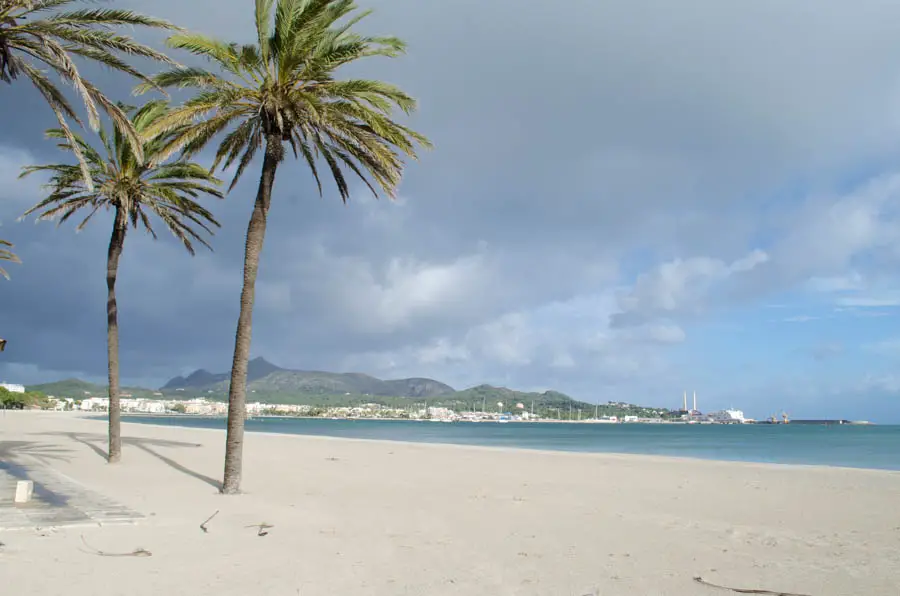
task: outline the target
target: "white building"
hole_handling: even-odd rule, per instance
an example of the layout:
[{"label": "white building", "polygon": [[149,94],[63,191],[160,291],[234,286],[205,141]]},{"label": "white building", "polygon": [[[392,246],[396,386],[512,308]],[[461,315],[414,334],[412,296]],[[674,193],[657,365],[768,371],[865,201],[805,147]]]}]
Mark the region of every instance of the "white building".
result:
[{"label": "white building", "polygon": [[720,423],[741,424],[745,422],[745,417],[743,411],[732,409],[726,409],[714,412],[713,412],[708,415],[709,419],[715,422]]},{"label": "white building", "polygon": [[158,400],[151,400],[139,398],[122,398],[120,401],[120,407],[123,412],[135,412],[140,413],[163,414],[166,410],[165,402]]},{"label": "white building", "polygon": [[18,384],[0,383],[0,387],[1,387],[12,393],[24,393],[25,389],[24,385]]},{"label": "white building", "polygon": [[108,409],[109,403],[109,398],[91,397],[81,401],[80,409],[84,411],[91,411],[101,409]]}]

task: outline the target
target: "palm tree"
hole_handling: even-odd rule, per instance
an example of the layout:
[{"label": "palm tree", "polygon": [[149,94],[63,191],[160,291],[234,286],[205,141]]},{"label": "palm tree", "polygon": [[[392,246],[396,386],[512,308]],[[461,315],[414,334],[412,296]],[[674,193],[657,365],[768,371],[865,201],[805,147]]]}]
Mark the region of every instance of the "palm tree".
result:
[{"label": "palm tree", "polygon": [[[427,138],[390,119],[395,107],[408,114],[416,108],[415,100],[395,86],[373,80],[335,80],[336,69],[369,56],[395,57],[403,53],[406,45],[395,37],[368,37],[353,33],[352,28],[370,12],[358,12],[354,0],[255,0],[256,45],[238,45],[195,34],[177,34],[168,39],[170,47],[187,50],[218,65],[221,73],[200,68],[179,67],[153,77],[153,83],[161,87],[198,88],[198,94],[155,124],[154,130],[169,132],[176,129],[167,151],[195,154],[220,133],[228,131],[219,146],[213,167],[237,165],[230,191],[260,148],[264,148],[262,171],[246,238],[243,283],[231,374],[223,492],[229,494],[240,492],[247,372],[250,348],[255,285],[276,172],[288,144],[296,157],[302,157],[323,193],[316,161],[323,160],[344,202],[351,196],[347,173],[360,178],[377,197],[379,188],[392,198],[400,180],[404,165],[401,154],[416,158],[416,145],[429,146]],[[143,83],[137,90],[146,91],[151,87]]]},{"label": "palm tree", "polygon": [[133,26],[167,29],[180,29],[166,21],[145,16],[127,10],[91,8],[66,11],[60,10],[78,0],[0,0],[0,80],[10,84],[21,74],[31,82],[54,112],[64,136],[78,159],[85,179],[89,181],[88,166],[68,125],[67,118],[82,124],[70,103],[58,88],[38,66],[42,64],[72,85],[84,103],[91,127],[97,131],[100,125],[98,107],[107,114],[115,126],[121,130],[135,155],[142,159],[142,144],[128,118],[119,107],[82,76],[73,59],[77,56],[147,81],[146,77],[122,59],[120,55],[138,56],[173,64],[165,55],[114,31],[114,27]]},{"label": "palm tree", "polygon": [[[88,166],[93,191],[85,181],[78,165],[54,164],[23,168],[22,177],[37,172],[49,172],[48,197],[27,211],[25,215],[40,212],[38,219],[57,219],[60,225],[78,212],[86,215],[76,228],[81,230],[99,210],[111,210],[114,215],[107,259],[107,299],[109,398],[109,463],[115,463],[121,459],[118,342],[118,315],[115,288],[119,262],[128,228],[142,228],[156,239],[150,216],[157,216],[193,256],[195,242],[210,247],[201,235],[201,231],[212,234],[211,226],[219,226],[210,212],[194,200],[203,195],[220,198],[224,195],[216,186],[221,183],[207,169],[183,157],[167,162],[158,157],[169,140],[164,136],[146,134],[147,130],[167,114],[166,101],[153,101],[138,109],[121,106],[122,112],[132,114],[131,125],[144,139],[142,147],[143,161],[136,155],[121,129],[115,128],[111,137],[101,126],[99,133],[104,155],[77,135],[73,136]],[[59,148],[74,152],[69,136],[60,129],[48,130],[48,137],[60,139]]]},{"label": "palm tree", "polygon": [[[20,259],[12,252],[7,249],[13,246],[10,242],[0,239],[0,247],[8,247],[6,248],[0,248],[0,261],[6,261],[16,263],[21,263]],[[0,266],[0,276],[10,279],[8,273]]]}]

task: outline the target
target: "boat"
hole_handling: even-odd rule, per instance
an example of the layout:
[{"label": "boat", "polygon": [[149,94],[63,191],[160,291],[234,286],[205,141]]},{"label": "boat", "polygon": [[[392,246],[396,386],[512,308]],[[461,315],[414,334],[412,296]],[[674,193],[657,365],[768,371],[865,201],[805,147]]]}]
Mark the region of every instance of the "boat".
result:
[{"label": "boat", "polygon": [[615,424],[619,423],[618,417],[614,416],[610,416],[608,417],[603,417],[586,420],[585,422],[597,424]]}]

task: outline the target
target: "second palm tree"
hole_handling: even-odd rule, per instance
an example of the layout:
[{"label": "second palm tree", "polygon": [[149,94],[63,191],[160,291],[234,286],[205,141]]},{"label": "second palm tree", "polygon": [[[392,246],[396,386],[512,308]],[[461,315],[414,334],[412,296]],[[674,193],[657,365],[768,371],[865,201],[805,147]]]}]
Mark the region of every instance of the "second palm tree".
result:
[{"label": "second palm tree", "polygon": [[168,151],[195,154],[220,133],[228,131],[218,149],[215,166],[237,164],[232,188],[260,148],[264,148],[262,171],[246,238],[242,292],[231,373],[223,493],[240,492],[247,372],[250,350],[255,285],[276,171],[284,156],[284,145],[289,144],[295,155],[304,159],[322,192],[316,162],[321,160],[328,169],[343,201],[351,194],[345,171],[360,178],[377,197],[377,187],[392,197],[400,181],[404,165],[400,154],[416,158],[416,145],[429,146],[428,139],[391,119],[395,107],[408,114],[416,108],[415,100],[395,86],[372,80],[335,80],[335,72],[343,66],[371,56],[399,56],[406,47],[398,38],[360,36],[351,30],[369,12],[356,13],[355,0],[256,0],[254,19],[258,44],[241,46],[198,35],[177,35],[169,38],[169,45],[208,58],[220,67],[222,74],[200,68],[178,68],[155,76],[152,82],[162,87],[195,87],[200,93],[157,123],[154,130],[175,133]]},{"label": "second palm tree", "polygon": [[22,177],[38,171],[50,173],[49,196],[24,214],[39,213],[39,219],[58,219],[60,225],[78,212],[85,215],[78,225],[79,230],[100,210],[112,210],[113,226],[107,254],[107,317],[109,397],[109,463],[121,460],[118,314],[115,288],[120,258],[129,226],[135,228],[141,227],[156,238],[149,215],[156,215],[193,256],[195,242],[210,247],[201,233],[210,233],[218,224],[211,213],[194,199],[202,195],[221,198],[220,182],[205,168],[182,157],[167,163],[161,154],[168,141],[165,136],[146,134],[149,128],[167,114],[168,108],[165,101],[153,101],[138,109],[121,107],[131,115],[133,127],[143,138],[143,160],[138,159],[132,147],[118,127],[114,129],[111,138],[102,127],[100,133],[104,155],[78,136],[58,129],[48,131],[48,136],[59,139],[61,149],[74,152],[70,139],[74,140],[87,165],[92,185],[86,183],[79,164],[51,164],[24,168]]}]

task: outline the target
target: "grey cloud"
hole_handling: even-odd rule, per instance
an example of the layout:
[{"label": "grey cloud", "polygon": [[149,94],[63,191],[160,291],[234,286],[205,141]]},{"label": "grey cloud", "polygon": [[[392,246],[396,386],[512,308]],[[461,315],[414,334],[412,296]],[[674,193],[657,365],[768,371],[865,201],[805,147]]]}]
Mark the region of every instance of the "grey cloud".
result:
[{"label": "grey cloud", "polygon": [[769,261],[769,256],[763,251],[756,250],[730,263],[707,257],[693,257],[685,260],[679,259],[664,263],[652,272],[639,276],[633,288],[619,296],[620,312],[615,313],[611,320],[613,327],[625,327],[647,322],[655,318],[701,314],[707,307],[707,303],[719,284],[726,282],[730,277],[751,271]]},{"label": "grey cloud", "polygon": [[[746,5],[700,0],[683,3],[578,0],[560,8],[502,0],[490,2],[425,3],[400,0],[379,4],[367,27],[409,39],[410,55],[398,61],[371,61],[353,72],[398,82],[420,99],[422,108],[411,124],[431,136],[438,147],[409,168],[398,205],[356,197],[343,207],[329,190],[321,200],[301,164],[286,163],[279,176],[262,266],[253,350],[287,366],[395,371],[432,375],[455,384],[486,381],[567,389],[591,394],[595,387],[626,387],[649,395],[664,389],[673,376],[664,351],[685,338],[681,322],[715,308],[721,298],[757,296],[810,275],[828,275],[846,261],[802,262],[789,272],[779,263],[811,250],[802,242],[771,248],[759,245],[759,235],[784,235],[777,222],[799,213],[796,204],[771,205],[773,193],[799,180],[826,189],[869,158],[887,159],[900,149],[892,86],[900,44],[900,7],[881,2],[819,2],[814,10],[771,0]],[[242,243],[255,185],[254,170],[216,210],[224,227],[215,239],[215,252],[191,259],[170,240],[129,237],[121,279],[123,371],[128,378],[163,378],[194,366],[226,368],[237,310]],[[0,233],[15,241],[25,262],[1,288],[5,334],[16,339],[5,361],[101,375],[105,366],[103,263],[108,222],[100,219],[82,234],[12,222],[22,208],[8,187],[0,188]],[[247,41],[253,36],[247,3],[127,0],[121,4],[175,20],[187,27]],[[0,134],[0,144],[42,160],[57,158],[54,148],[38,138],[53,118],[25,92],[3,90],[0,109],[15,105],[20,117]],[[124,100],[130,96],[127,79],[100,75]],[[758,247],[773,259],[749,268],[739,266]],[[631,262],[649,263],[635,285]],[[588,314],[585,321],[559,305]]]}]

